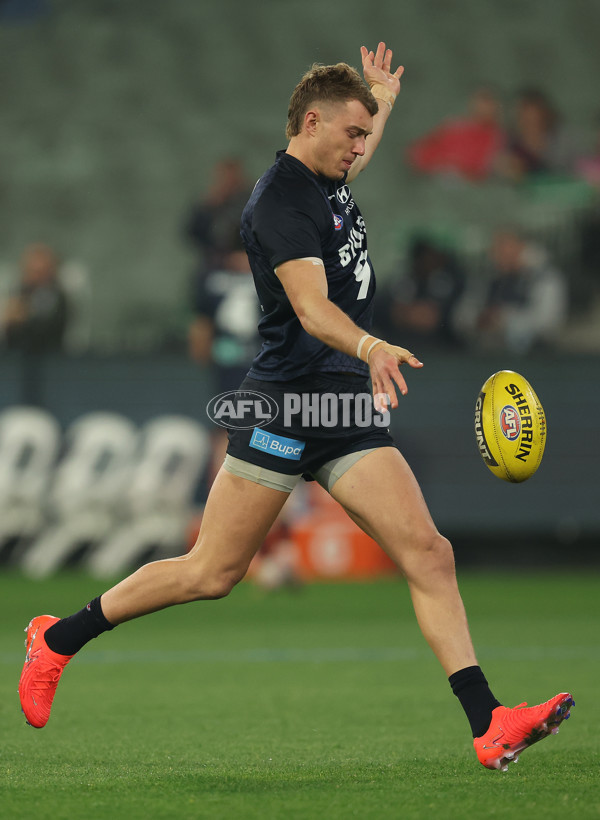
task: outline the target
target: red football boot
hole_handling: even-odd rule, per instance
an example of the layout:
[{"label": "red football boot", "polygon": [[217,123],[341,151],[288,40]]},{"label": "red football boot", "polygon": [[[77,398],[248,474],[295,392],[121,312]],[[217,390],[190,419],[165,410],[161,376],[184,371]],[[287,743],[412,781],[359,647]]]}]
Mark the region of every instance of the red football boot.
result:
[{"label": "red football boot", "polygon": [[484,735],[474,739],[474,747],[481,763],[488,768],[507,771],[509,762],[516,762],[521,751],[549,735],[558,733],[560,722],[570,717],[570,709],[575,704],[570,693],[561,693],[543,704],[526,708],[526,702],[514,708],[499,706],[493,710],[490,726]]},{"label": "red football boot", "polygon": [[26,630],[27,634],[26,644],[27,652],[18,688],[22,709],[28,724],[36,728],[42,728],[48,721],[57,685],[64,668],[73,656],[57,654],[47,646],[44,636],[47,629],[60,619],[47,615],[33,617]]}]

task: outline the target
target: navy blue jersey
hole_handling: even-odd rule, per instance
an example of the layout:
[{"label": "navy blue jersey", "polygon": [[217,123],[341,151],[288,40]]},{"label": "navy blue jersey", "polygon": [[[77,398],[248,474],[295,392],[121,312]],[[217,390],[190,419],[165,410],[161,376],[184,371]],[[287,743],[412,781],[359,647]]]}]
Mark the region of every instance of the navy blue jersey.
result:
[{"label": "navy blue jersey", "polygon": [[263,314],[258,327],[263,346],[251,366],[250,375],[261,380],[282,381],[316,372],[351,372],[367,376],[369,368],[358,359],[335,350],[306,333],[296,315],[274,270],[278,265],[290,260],[316,256],[323,260],[328,284],[328,297],[360,327],[370,331],[375,284],[372,266],[368,255],[365,223],[345,181],[334,181],[315,174],[296,158],[280,150],[274,164],[259,180],[242,214],[241,233],[247,252]]}]

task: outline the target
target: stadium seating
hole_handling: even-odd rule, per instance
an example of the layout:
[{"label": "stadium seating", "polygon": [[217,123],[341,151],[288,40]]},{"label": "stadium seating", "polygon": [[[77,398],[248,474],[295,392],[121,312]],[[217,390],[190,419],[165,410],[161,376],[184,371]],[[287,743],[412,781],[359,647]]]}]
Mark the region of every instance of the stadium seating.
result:
[{"label": "stadium seating", "polygon": [[125,495],[129,514],[125,522],[114,530],[90,555],[88,568],[96,577],[110,577],[140,562],[152,552],[156,557],[168,557],[182,553],[186,540],[190,509],[199,479],[208,461],[210,453],[209,437],[205,429],[192,419],[176,416],[165,416],[150,421],[142,431],[140,452]]},{"label": "stadium seating", "polygon": [[23,567],[28,574],[37,577],[49,575],[72,560],[85,548],[93,547],[113,529],[119,516],[124,514],[122,499],[132,473],[137,441],[137,430],[129,420],[117,414],[93,413],[81,418],[71,425],[65,438],[66,451],[55,471],[49,494],[49,513],[47,526],[23,557]]},{"label": "stadium seating", "polygon": [[[13,490],[4,492],[3,500],[14,507],[16,495],[27,500],[35,524],[20,525],[26,534],[37,536],[22,555],[21,564],[26,573],[35,578],[45,577],[65,566],[85,559],[95,575],[111,575],[138,562],[151,550],[159,551],[161,555],[176,555],[184,551],[188,524],[198,483],[209,457],[209,436],[194,419],[178,416],[164,416],[153,419],[140,431],[130,420],[116,413],[90,413],[76,420],[69,428],[65,437],[65,453],[52,472],[53,462],[59,444],[58,425],[47,414],[17,410],[4,411],[0,419],[0,448],[4,472],[0,476],[3,486]],[[35,472],[30,476],[17,476],[26,446],[35,451],[28,459]],[[47,505],[36,508],[31,502],[43,492],[47,494]],[[43,422],[56,435],[42,437]]]},{"label": "stadium seating", "polygon": [[[285,114],[291,88],[311,62],[357,61],[359,45],[386,38],[406,67],[401,96],[375,161],[354,186],[368,225],[369,243],[379,279],[398,274],[408,239],[415,228],[431,230],[465,255],[476,285],[490,233],[499,222],[518,221],[551,246],[573,282],[578,273],[572,252],[577,243],[577,222],[589,191],[570,184],[522,188],[496,183],[478,186],[418,178],[403,164],[407,144],[448,116],[460,113],[477,83],[492,83],[509,107],[519,86],[536,84],[549,90],[568,123],[585,138],[597,111],[598,44],[600,5],[596,0],[483,3],[479,0],[455,0],[450,4],[409,0],[377,9],[358,0],[346,0],[343,6],[311,0],[250,4],[235,0],[214,3],[67,3],[57,0],[43,19],[17,25],[0,18],[0,54],[10,69],[2,73],[0,146],[2,230],[0,257],[0,295],[6,295],[18,258],[29,241],[47,241],[74,263],[67,283],[82,321],[69,340],[69,352],[92,350],[94,358],[74,356],[44,362],[43,401],[64,428],[88,411],[105,408],[124,414],[138,426],[166,412],[197,417],[213,392],[209,370],[157,351],[174,332],[182,344],[188,319],[188,277],[197,262],[180,235],[186,208],[207,188],[214,163],[225,155],[240,155],[253,179],[271,162],[275,148],[283,147]],[[544,470],[516,496],[483,482],[472,454],[472,404],[476,389],[494,369],[523,366],[522,360],[466,360],[441,352],[428,358],[417,389],[398,417],[398,442],[410,455],[440,527],[485,531],[513,526],[569,532],[598,532],[596,436],[573,436],[572,396],[579,396],[581,406],[598,408],[598,392],[587,361],[563,360],[558,383],[554,364],[529,359],[525,369],[548,406],[552,437]],[[21,402],[21,360],[6,353],[0,357],[1,409]],[[32,537],[46,517],[37,504],[2,506],[2,534],[20,508]],[[578,325],[571,349],[589,351],[591,333]],[[452,383],[452,401],[440,414],[439,389]],[[510,520],[496,501],[499,492],[515,510]],[[554,498],[561,491],[548,517],[542,501]],[[585,285],[580,291],[580,304],[591,305]],[[153,356],[124,358],[123,349]],[[81,264],[90,272],[87,280],[79,275]],[[597,339],[598,320],[590,330]]]},{"label": "stadium seating", "polygon": [[132,306],[151,317],[153,338],[143,337],[146,347],[157,343],[185,321],[186,282],[193,264],[179,233],[185,209],[206,188],[212,165],[225,154],[240,154],[255,178],[284,143],[283,129],[289,92],[300,75],[313,61],[330,62],[342,59],[357,64],[359,45],[386,37],[406,67],[401,100],[375,163],[355,185],[368,222],[378,272],[384,276],[395,262],[406,222],[457,221],[465,211],[472,229],[485,231],[493,219],[511,213],[512,192],[496,188],[477,191],[422,185],[404,167],[403,156],[408,142],[446,117],[461,112],[475,84],[491,81],[508,101],[522,84],[538,84],[550,89],[567,121],[580,131],[589,130],[598,105],[595,84],[587,80],[598,73],[596,33],[600,27],[600,5],[593,0],[571,2],[483,4],[477,0],[458,0],[447,6],[414,0],[387,6],[382,16],[358,0],[347,0],[343,9],[313,0],[248,5],[240,0],[217,3],[163,3],[132,0],[125,4],[52,4],[52,13],[40,23],[0,26],[0,51],[12,69],[3,75],[2,102],[4,128],[0,136],[0,164],[4,171],[0,202],[3,215],[3,262],[15,260],[29,240],[45,239],[90,267],[93,293],[93,343],[108,348],[128,335]]},{"label": "stadium seating", "polygon": [[0,415],[0,555],[10,540],[22,542],[34,536],[43,524],[46,505],[46,495],[59,449],[60,441],[60,428],[57,421],[44,410],[31,407],[18,406],[5,409]]}]

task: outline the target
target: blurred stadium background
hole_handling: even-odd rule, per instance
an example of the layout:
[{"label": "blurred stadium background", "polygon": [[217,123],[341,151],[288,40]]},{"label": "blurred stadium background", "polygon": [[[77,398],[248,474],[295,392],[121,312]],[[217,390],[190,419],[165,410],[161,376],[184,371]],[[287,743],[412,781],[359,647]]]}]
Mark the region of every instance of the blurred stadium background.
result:
[{"label": "blurred stadium background", "polygon": [[[549,94],[568,128],[580,138],[582,155],[597,153],[600,4],[595,0],[423,0],[327,3],[316,0],[168,0],[0,0],[0,317],[14,312],[22,256],[36,242],[52,248],[60,258],[60,282],[73,309],[61,351],[14,347],[3,323],[0,346],[0,804],[6,818],[77,818],[397,818],[532,817],[598,817],[598,622],[600,280],[598,187],[577,173],[539,176],[517,183],[494,176],[481,182],[417,173],[406,162],[407,147],[449,117],[461,116],[475,88],[491,85],[511,120],[518,89],[536,87]],[[368,225],[370,248],[384,299],[403,286],[415,236],[432,237],[466,274],[466,306],[490,286],[489,247],[496,228],[509,224],[543,247],[567,281],[569,316],[551,343],[524,351],[505,346],[490,351],[474,331],[457,347],[437,342],[417,350],[427,366],[409,377],[409,393],[394,416],[394,432],[419,479],[437,524],[453,541],[473,638],[496,695],[506,703],[539,702],[564,686],[574,693],[578,708],[561,736],[538,745],[504,778],[476,764],[466,722],[416,624],[407,588],[390,573],[389,563],[310,486],[297,493],[255,576],[266,586],[300,579],[288,571],[297,555],[306,579],[362,578],[362,583],[307,583],[298,594],[274,593],[244,583],[225,603],[176,608],[125,626],[82,652],[64,676],[49,725],[41,733],[24,727],[15,692],[23,657],[21,630],[37,610],[63,615],[78,608],[129,567],[153,555],[180,553],[193,538],[218,445],[204,409],[225,378],[217,360],[191,355],[189,333],[197,311],[192,282],[200,261],[185,229],[192,205],[210,192],[219,161],[239,157],[249,180],[257,178],[283,146],[287,100],[301,73],[315,61],[358,64],[359,47],[385,39],[406,68],[402,92],[373,164],[352,186]],[[517,369],[532,383],[547,411],[549,436],[543,464],[529,483],[508,486],[490,474],[478,455],[473,428],[474,402],[485,379],[499,369]],[[234,312],[234,324],[247,325],[248,310]]]},{"label": "blurred stadium background", "polygon": [[[64,351],[33,357],[5,346],[0,354],[1,561],[44,575],[81,557],[86,543],[103,543],[106,555],[94,568],[109,575],[153,552],[178,553],[188,541],[207,489],[211,428],[204,409],[220,384],[214,367],[189,359],[187,336],[193,313],[189,282],[197,259],[182,229],[189,206],[209,188],[214,166],[225,157],[240,157],[251,180],[259,176],[284,142],[286,102],[301,73],[315,61],[359,63],[359,48],[385,38],[406,68],[401,95],[374,162],[353,188],[369,227],[370,248],[380,283],[392,283],[402,270],[415,232],[436,237],[464,265],[469,295],[485,288],[487,252],[494,230],[510,222],[544,245],[568,280],[569,316],[553,346],[523,353],[510,349],[483,352],[475,342],[457,350],[436,346],[422,355],[426,369],[409,377],[410,392],[393,419],[397,441],[414,468],[439,528],[453,539],[459,562],[538,564],[539,560],[597,563],[595,545],[600,534],[599,457],[600,268],[587,265],[583,237],[600,209],[598,188],[574,175],[543,177],[517,185],[497,177],[480,184],[414,174],[405,161],[407,146],[447,117],[462,112],[475,87],[491,84],[509,110],[520,87],[544,88],[589,153],[597,130],[600,6],[595,0],[408,0],[402,2],[324,4],[313,0],[243,2],[0,0],[0,298],[8,301],[17,281],[19,259],[30,243],[46,243],[65,261],[61,273],[75,312]],[[473,405],[484,379],[498,369],[517,369],[532,383],[546,409],[550,435],[540,471],[526,485],[505,485],[490,475],[478,457],[473,431]],[[320,570],[328,578],[348,575],[348,534],[340,522],[319,547],[331,557]],[[314,512],[310,495],[298,504],[291,537],[304,544],[331,514]],[[104,413],[89,440],[75,422]],[[14,415],[32,397],[40,412]],[[80,459],[64,466],[76,440],[81,444]]]}]

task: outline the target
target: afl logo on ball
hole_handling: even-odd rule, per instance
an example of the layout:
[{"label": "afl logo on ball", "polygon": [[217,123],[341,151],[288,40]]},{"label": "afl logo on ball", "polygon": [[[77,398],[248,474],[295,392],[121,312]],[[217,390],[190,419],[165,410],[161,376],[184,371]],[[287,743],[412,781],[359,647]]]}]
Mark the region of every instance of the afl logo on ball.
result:
[{"label": "afl logo on ball", "polygon": [[340,231],[343,226],[343,218],[337,214],[333,214],[334,227],[336,231]]},{"label": "afl logo on ball", "polygon": [[506,404],[500,412],[500,427],[504,436],[510,441],[513,441],[517,439],[521,431],[521,424],[519,414],[515,407]]}]

